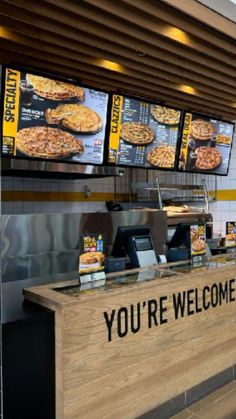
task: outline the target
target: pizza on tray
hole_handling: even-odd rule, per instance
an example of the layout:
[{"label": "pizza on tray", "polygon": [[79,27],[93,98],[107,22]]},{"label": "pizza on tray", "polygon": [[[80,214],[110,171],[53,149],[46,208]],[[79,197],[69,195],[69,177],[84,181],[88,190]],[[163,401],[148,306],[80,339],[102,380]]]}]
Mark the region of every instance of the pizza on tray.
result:
[{"label": "pizza on tray", "polygon": [[153,148],[148,152],[147,156],[147,160],[151,165],[162,168],[174,168],[176,150],[174,146],[162,145],[161,146],[157,146]]},{"label": "pizza on tray", "polygon": [[154,119],[160,123],[170,125],[178,124],[180,120],[180,116],[181,112],[174,109],[158,105],[152,105],[151,108],[151,113]]},{"label": "pizza on tray", "polygon": [[94,133],[100,131],[102,128],[102,120],[99,114],[93,110],[83,105],[79,104],[65,104],[57,106],[55,109],[47,109],[45,113],[46,120],[50,124],[60,124],[65,127],[73,131],[87,133]]},{"label": "pizza on tray", "polygon": [[201,170],[210,170],[214,169],[219,166],[222,162],[222,156],[220,152],[215,148],[209,147],[200,147],[195,150],[197,157],[195,164],[195,168]]},{"label": "pizza on tray", "polygon": [[200,141],[208,140],[212,137],[215,132],[215,128],[213,124],[210,122],[205,120],[199,119],[195,119],[197,120],[192,121],[191,126],[191,136],[197,140],[202,140]]},{"label": "pizza on tray", "polygon": [[27,82],[32,85],[36,94],[45,98],[53,100],[69,100],[74,97],[81,101],[84,100],[84,89],[78,86],[71,84],[55,80],[40,76],[33,75],[31,74],[27,74],[26,77]]},{"label": "pizza on tray", "polygon": [[36,157],[49,159],[62,158],[68,157],[73,154],[83,154],[84,148],[81,140],[76,139],[74,136],[69,133],[59,129],[42,126],[35,126],[37,127],[24,128],[17,132],[16,139],[16,148],[21,152],[31,157]]},{"label": "pizza on tray", "polygon": [[137,145],[146,145],[150,143],[154,140],[154,133],[152,129],[147,125],[140,123],[131,122],[127,122],[122,124],[120,132],[120,137],[125,141],[132,144]]}]

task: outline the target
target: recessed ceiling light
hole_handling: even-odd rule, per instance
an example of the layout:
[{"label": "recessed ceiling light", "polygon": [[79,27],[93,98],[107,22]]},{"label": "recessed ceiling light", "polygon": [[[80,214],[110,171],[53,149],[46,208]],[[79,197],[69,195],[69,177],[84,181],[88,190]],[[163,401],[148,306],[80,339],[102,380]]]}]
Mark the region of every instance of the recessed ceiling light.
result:
[{"label": "recessed ceiling light", "polygon": [[122,65],[118,63],[114,62],[104,59],[97,59],[96,62],[96,64],[104,68],[114,71],[121,72],[125,72],[125,67]]},{"label": "recessed ceiling light", "polygon": [[168,25],[165,29],[163,34],[170,38],[181,43],[188,45],[190,44],[190,38],[188,34],[182,30],[176,27],[170,26]]},{"label": "recessed ceiling light", "polygon": [[9,30],[2,26],[0,26],[0,37],[3,38],[10,39],[11,37],[11,32]]},{"label": "recessed ceiling light", "polygon": [[178,87],[178,91],[179,90],[185,93],[195,95],[197,94],[197,90],[193,87],[188,85],[179,85]]}]

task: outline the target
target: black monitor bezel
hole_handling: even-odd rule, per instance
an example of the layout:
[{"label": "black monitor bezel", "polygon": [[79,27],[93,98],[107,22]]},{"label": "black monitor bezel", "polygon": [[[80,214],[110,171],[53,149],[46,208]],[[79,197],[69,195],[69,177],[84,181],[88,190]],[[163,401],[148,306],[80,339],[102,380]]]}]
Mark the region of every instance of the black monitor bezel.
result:
[{"label": "black monitor bezel", "polygon": [[[1,64],[1,84],[0,105],[1,109],[0,118],[1,118],[0,125],[0,137],[1,157],[5,159],[10,159],[19,160],[49,162],[58,163],[63,163],[69,165],[81,165],[86,166],[88,165],[101,167],[105,164],[105,160],[107,143],[107,137],[109,136],[110,128],[110,110],[109,106],[111,93],[107,90],[104,90],[92,87],[82,82],[81,80],[73,78],[67,78],[60,75],[55,75],[55,73],[44,71],[39,71],[35,69],[22,66]],[[35,75],[45,77],[75,85],[107,94],[108,96],[106,115],[106,125],[105,129],[104,136],[103,158],[101,163],[82,162],[68,161],[65,159],[46,159],[37,157],[21,156],[15,156],[2,153],[3,145],[3,127],[4,105],[5,90],[6,70],[9,68],[16,71],[22,72],[26,72]]]},{"label": "black monitor bezel", "polygon": [[[134,225],[132,226],[118,226],[116,233],[116,235],[113,243],[111,255],[115,257],[126,257],[128,254],[128,247],[129,237],[140,236],[146,236],[150,235],[150,225]],[[117,248],[122,249],[122,252],[115,252]],[[120,237],[122,237],[121,241]]]},{"label": "black monitor bezel", "polygon": [[[179,149],[181,137],[183,120],[184,110],[174,106],[171,106],[160,100],[160,101],[156,100],[156,101],[150,99],[137,97],[136,96],[121,94],[123,93],[117,93],[111,92],[110,96],[109,111],[110,111],[109,130],[107,140],[107,145],[106,164],[113,167],[134,168],[138,169],[151,170],[158,170],[170,172],[176,172],[178,163],[179,153]],[[110,133],[112,108],[113,96],[121,96],[129,99],[147,103],[153,105],[158,105],[173,109],[180,111],[180,120],[178,124],[175,124],[179,126],[178,134],[176,145],[175,162],[173,168],[168,168],[148,167],[136,165],[130,165],[111,163],[109,160]]]},{"label": "black monitor bezel", "polygon": [[[218,176],[228,176],[230,164],[234,137],[235,131],[235,123],[231,121],[227,120],[211,115],[193,111],[191,110],[184,110],[183,115],[181,129],[181,134],[179,140],[179,144],[177,162],[177,171],[180,173],[193,173],[205,175]],[[232,139],[230,147],[230,150],[228,162],[227,172],[226,174],[216,173],[210,173],[206,171],[190,170],[183,170],[179,169],[179,164],[181,151],[181,147],[184,127],[185,117],[187,113],[190,113],[199,117],[205,118],[214,119],[220,122],[224,122],[233,125],[233,130]]]}]

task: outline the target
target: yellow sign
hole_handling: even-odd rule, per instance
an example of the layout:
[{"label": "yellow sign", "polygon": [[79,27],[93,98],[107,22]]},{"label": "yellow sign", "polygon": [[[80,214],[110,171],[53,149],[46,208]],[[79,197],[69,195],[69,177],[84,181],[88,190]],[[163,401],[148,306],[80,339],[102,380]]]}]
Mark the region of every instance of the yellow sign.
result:
[{"label": "yellow sign", "polygon": [[119,95],[113,95],[112,103],[111,120],[110,132],[109,149],[109,161],[112,163],[117,163],[117,156],[119,148],[120,136],[121,117],[122,113],[123,101],[123,97]]},{"label": "yellow sign", "polygon": [[16,155],[15,139],[18,127],[19,105],[19,92],[20,72],[12,69],[6,69],[5,89],[4,102],[3,125],[3,146],[12,147],[13,154]]},{"label": "yellow sign", "polygon": [[184,162],[185,167],[186,167],[188,151],[188,147],[190,132],[192,118],[192,114],[190,113],[186,113],[185,116],[184,122],[184,126],[182,138],[181,147],[181,157]]}]

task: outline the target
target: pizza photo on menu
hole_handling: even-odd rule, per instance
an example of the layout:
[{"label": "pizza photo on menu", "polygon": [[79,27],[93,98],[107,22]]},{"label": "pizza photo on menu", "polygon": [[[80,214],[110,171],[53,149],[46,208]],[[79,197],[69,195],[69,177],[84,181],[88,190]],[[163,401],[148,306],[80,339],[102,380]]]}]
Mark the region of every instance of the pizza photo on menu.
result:
[{"label": "pizza photo on menu", "polygon": [[154,139],[154,133],[152,129],[147,125],[140,123],[128,122],[121,125],[120,137],[125,141],[131,144],[138,145],[145,145],[151,143]]},{"label": "pizza photo on menu", "polygon": [[73,154],[79,154],[83,153],[84,149],[82,141],[77,139],[71,134],[56,128],[43,127],[41,126],[37,126],[35,127],[25,128],[19,131],[16,136],[16,147],[20,152],[25,154],[30,157],[43,158],[48,159],[52,159],[65,158]]},{"label": "pizza photo on menu", "polygon": [[197,157],[195,164],[195,168],[201,170],[201,169],[206,170],[210,170],[214,169],[220,165],[222,161],[222,156],[220,152],[215,148],[205,147],[200,147],[195,150]]},{"label": "pizza photo on menu", "polygon": [[46,110],[45,115],[46,120],[48,124],[57,125],[59,124],[68,129],[76,132],[87,133],[95,133],[99,132],[102,128],[102,118],[98,113],[84,105],[80,104],[64,104],[60,105],[53,109],[50,108]]},{"label": "pizza photo on menu", "polygon": [[44,77],[31,74],[26,74],[26,81],[31,85],[32,85],[36,94],[45,98],[59,101],[60,100],[68,100],[72,98],[76,98],[83,102],[84,98],[84,89],[78,86]]},{"label": "pizza photo on menu", "polygon": [[147,157],[147,161],[152,165],[156,167],[163,168],[172,168],[174,167],[176,151],[174,147],[165,145],[161,145],[153,148],[148,152]]},{"label": "pizza photo on menu", "polygon": [[214,118],[210,116],[197,114],[198,113],[185,112],[180,147],[178,165],[179,170],[191,172],[220,175],[227,175],[229,167],[234,131],[234,123]]},{"label": "pizza photo on menu", "polygon": [[[47,159],[72,163],[103,165],[109,93],[84,86],[80,86],[76,82],[62,81],[53,77],[33,74],[26,71],[21,71],[5,67],[4,102],[3,117],[2,154],[9,157]],[[7,95],[10,93],[15,105],[10,119],[7,105]]]},{"label": "pizza photo on menu", "polygon": [[215,132],[215,127],[211,122],[200,119],[195,119],[197,120],[192,121],[191,126],[191,136],[195,139],[202,141],[208,140],[212,137]]},{"label": "pizza photo on menu", "polygon": [[151,113],[153,118],[157,121],[162,124],[172,125],[177,124],[180,122],[181,111],[163,106],[157,105],[152,105],[151,108]]}]

